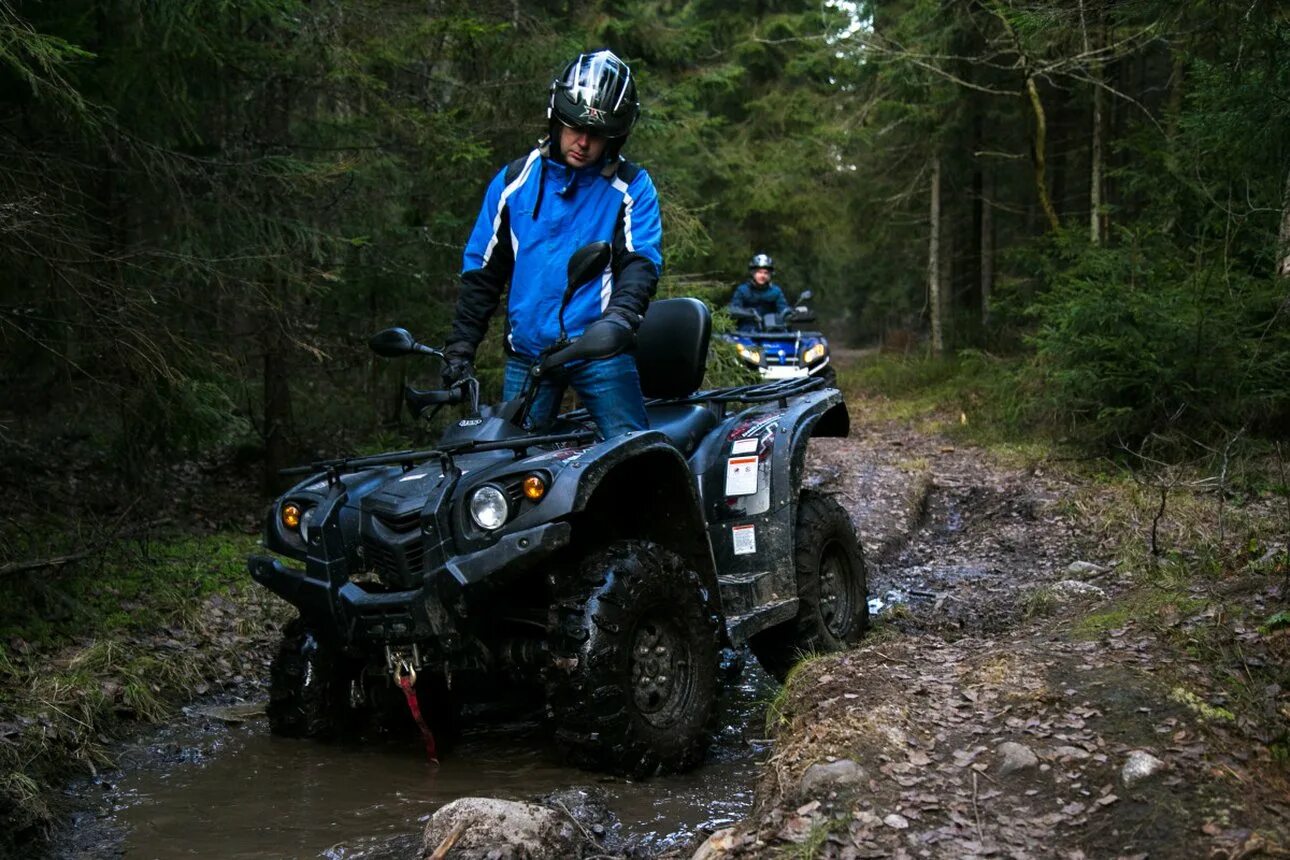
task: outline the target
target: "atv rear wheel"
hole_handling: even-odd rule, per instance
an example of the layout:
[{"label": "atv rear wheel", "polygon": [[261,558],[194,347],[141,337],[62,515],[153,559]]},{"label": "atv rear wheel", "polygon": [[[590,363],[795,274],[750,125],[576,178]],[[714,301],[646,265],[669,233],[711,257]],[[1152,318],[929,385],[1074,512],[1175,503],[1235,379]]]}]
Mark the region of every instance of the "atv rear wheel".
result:
[{"label": "atv rear wheel", "polygon": [[266,709],[272,734],[287,737],[332,738],[351,727],[355,715],[350,705],[351,684],[356,674],[347,660],[332,646],[307,628],[299,617],[286,624],[279,650],[270,666],[270,698]]},{"label": "atv rear wheel", "polygon": [[575,569],[555,578],[555,599],[549,614],[549,643],[553,662],[546,672],[547,704],[556,728],[556,738],[570,760],[579,766],[637,777],[688,769],[700,762],[711,740],[718,682],[720,622],[696,573],[676,554],[648,541],[620,541],[584,559]]},{"label": "atv rear wheel", "polygon": [[839,651],[856,642],[868,627],[867,578],[861,546],[847,511],[832,498],[809,490],[801,490],[794,539],[794,555],[799,605],[795,619],[754,635],[749,644],[762,666],[781,683],[799,659],[806,654]]}]

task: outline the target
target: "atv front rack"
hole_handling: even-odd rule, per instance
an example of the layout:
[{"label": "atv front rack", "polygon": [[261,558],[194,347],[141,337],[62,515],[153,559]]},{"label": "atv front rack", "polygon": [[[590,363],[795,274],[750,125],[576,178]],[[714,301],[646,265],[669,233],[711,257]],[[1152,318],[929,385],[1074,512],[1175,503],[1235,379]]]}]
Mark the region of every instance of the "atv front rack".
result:
[{"label": "atv front rack", "polygon": [[313,461],[309,464],[280,470],[279,474],[286,476],[304,475],[325,472],[330,484],[340,475],[383,465],[401,465],[405,471],[426,460],[439,459],[445,475],[455,471],[453,455],[501,450],[514,450],[519,455],[533,447],[546,445],[575,444],[594,440],[595,434],[591,429],[564,433],[528,436],[485,442],[465,442],[433,449],[399,451],[376,455]]}]

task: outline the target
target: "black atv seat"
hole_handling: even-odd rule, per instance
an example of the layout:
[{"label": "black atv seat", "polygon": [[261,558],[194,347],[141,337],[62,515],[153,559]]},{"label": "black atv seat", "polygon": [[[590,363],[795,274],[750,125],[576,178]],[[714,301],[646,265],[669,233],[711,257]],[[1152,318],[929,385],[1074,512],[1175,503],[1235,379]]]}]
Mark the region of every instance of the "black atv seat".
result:
[{"label": "black atv seat", "polygon": [[646,398],[684,398],[698,390],[703,380],[711,331],[711,315],[703,302],[693,298],[675,298],[651,302],[637,337],[636,358],[643,393]]},{"label": "black atv seat", "polygon": [[647,407],[647,414],[650,429],[663,432],[682,453],[688,457],[703,439],[718,423],[718,416],[707,405],[681,405],[659,404]]}]

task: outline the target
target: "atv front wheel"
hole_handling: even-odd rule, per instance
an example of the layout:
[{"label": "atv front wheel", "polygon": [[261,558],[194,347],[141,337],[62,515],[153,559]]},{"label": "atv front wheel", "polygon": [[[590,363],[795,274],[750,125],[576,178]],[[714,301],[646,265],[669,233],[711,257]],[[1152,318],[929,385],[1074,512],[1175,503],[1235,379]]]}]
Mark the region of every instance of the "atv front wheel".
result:
[{"label": "atv front wheel", "polygon": [[332,738],[349,728],[355,718],[350,703],[350,687],[355,675],[348,663],[332,646],[307,628],[302,619],[296,618],[287,624],[279,650],[270,666],[270,694],[267,711],[272,734],[287,737]]},{"label": "atv front wheel", "polygon": [[581,561],[576,570],[555,576],[555,599],[549,614],[549,643],[553,662],[546,672],[547,704],[556,728],[556,739],[574,765],[636,777],[688,769],[700,762],[711,740],[718,682],[720,622],[696,573],[676,554],[648,541],[619,541]]},{"label": "atv front wheel", "polygon": [[766,670],[782,682],[799,659],[806,654],[839,651],[856,642],[868,627],[867,578],[861,546],[847,511],[832,498],[809,490],[801,490],[794,539],[794,556],[799,605],[795,619],[754,635],[750,640],[751,649]]}]

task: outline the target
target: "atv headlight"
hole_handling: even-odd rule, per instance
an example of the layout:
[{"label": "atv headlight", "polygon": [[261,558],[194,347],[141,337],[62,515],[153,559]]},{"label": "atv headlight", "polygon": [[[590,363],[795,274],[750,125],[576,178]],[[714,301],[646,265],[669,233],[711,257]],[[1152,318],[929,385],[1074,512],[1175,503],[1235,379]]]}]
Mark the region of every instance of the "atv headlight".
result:
[{"label": "atv headlight", "polygon": [[809,347],[803,354],[803,362],[808,365],[813,364],[823,359],[827,354],[827,344],[820,342]]},{"label": "atv headlight", "polygon": [[762,356],[759,348],[746,346],[741,343],[736,343],[737,352],[740,358],[753,365],[760,365]]},{"label": "atv headlight", "polygon": [[302,538],[306,537],[308,529],[316,510],[316,506],[310,506],[305,508],[300,517],[299,532]]},{"label": "atv headlight", "polygon": [[490,531],[501,527],[506,521],[509,512],[507,500],[503,492],[497,487],[490,485],[485,485],[472,492],[468,504],[471,517],[479,527]]}]

